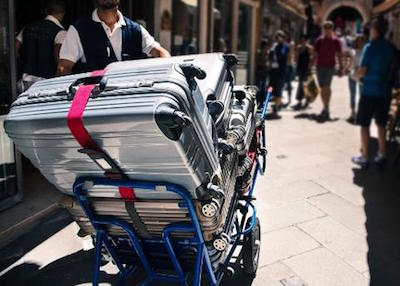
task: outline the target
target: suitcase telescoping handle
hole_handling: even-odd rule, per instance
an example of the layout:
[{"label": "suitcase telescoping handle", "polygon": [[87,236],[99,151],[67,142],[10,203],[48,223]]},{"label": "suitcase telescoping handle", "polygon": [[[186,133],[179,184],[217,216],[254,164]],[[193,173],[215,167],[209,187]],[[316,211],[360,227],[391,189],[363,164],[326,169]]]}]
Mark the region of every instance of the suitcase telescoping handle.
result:
[{"label": "suitcase telescoping handle", "polygon": [[92,93],[97,94],[105,90],[105,89],[107,85],[108,79],[107,77],[103,75],[104,76],[94,76],[82,78],[80,78],[76,80],[69,86],[68,91],[68,100],[73,100],[73,99],[78,88],[83,85],[94,85],[96,86]]}]

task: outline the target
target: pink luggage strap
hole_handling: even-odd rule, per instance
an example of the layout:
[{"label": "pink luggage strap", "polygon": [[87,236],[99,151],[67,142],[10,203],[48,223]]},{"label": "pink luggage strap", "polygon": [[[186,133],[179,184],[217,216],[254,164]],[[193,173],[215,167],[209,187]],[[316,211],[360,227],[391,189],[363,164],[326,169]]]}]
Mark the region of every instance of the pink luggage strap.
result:
[{"label": "pink luggage strap", "polygon": [[[84,125],[83,118],[83,114],[88,103],[90,96],[96,85],[94,84],[80,86],[76,92],[71,105],[67,118],[67,123],[72,135],[80,145],[84,149],[79,151],[88,155],[93,159],[93,156],[98,154],[105,155],[104,151],[100,149],[91,137]],[[135,193],[133,188],[124,187],[120,187],[119,190],[121,198],[133,201],[136,201]],[[123,174],[120,172],[109,172],[105,169],[105,175],[112,179],[121,179]],[[105,70],[91,72],[91,77],[97,77],[105,75]],[[115,162],[112,162],[111,167],[116,166]],[[93,160],[100,166],[95,159]]]}]

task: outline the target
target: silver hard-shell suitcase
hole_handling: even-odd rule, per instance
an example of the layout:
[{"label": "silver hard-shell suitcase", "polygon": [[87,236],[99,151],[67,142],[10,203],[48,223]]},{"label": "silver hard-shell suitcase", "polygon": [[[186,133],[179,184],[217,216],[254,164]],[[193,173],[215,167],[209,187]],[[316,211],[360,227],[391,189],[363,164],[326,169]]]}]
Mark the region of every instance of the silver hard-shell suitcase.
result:
[{"label": "silver hard-shell suitcase", "polygon": [[[238,194],[248,191],[252,177],[247,176],[254,170],[246,169],[251,166],[246,165],[247,153],[251,150],[250,145],[253,141],[255,136],[256,90],[251,87],[234,87],[234,96],[229,107],[231,112],[228,122],[227,136],[229,141],[236,142],[237,151],[220,157],[220,163],[222,176],[221,187],[224,191],[224,197],[217,201],[213,200],[194,200],[195,209],[202,228],[204,240],[208,242],[218,238],[221,233],[230,233],[228,227],[232,218],[232,213],[235,209],[235,200]],[[179,200],[172,200],[148,199],[135,202],[136,211],[140,220],[143,224],[145,230],[150,236],[155,237],[161,236],[163,229],[168,225],[179,222],[189,222],[189,214],[186,208],[182,208]],[[131,219],[127,211],[123,200],[112,198],[91,198],[91,204],[98,215],[110,215],[125,220],[135,227],[135,220]],[[66,197],[61,201],[61,206],[69,210],[85,234],[94,234],[94,230],[79,205],[70,197]],[[124,235],[121,230],[115,227],[107,230],[114,235]],[[244,126],[246,132],[241,135],[242,140],[236,140],[234,136],[239,134]],[[186,237],[192,234],[182,233],[175,233],[180,237]],[[216,212],[212,215],[208,214],[213,207]]]},{"label": "silver hard-shell suitcase", "polygon": [[[230,100],[230,90],[233,85],[227,61],[222,54],[206,54],[165,59],[152,59],[110,64],[106,69],[107,82],[103,90],[95,90],[85,110],[83,119],[86,129],[93,139],[119,166],[129,178],[158,182],[167,182],[174,183],[185,187],[196,199],[214,178],[222,176],[216,152],[216,137],[214,123],[207,104],[221,98],[221,102]],[[5,122],[6,131],[17,147],[44,175],[53,184],[64,193],[71,194],[71,187],[76,178],[88,175],[102,176],[103,172],[87,155],[77,152],[81,148],[69,131],[66,120],[75,88],[71,86],[80,79],[90,77],[89,73],[40,81],[19,97],[13,106]],[[204,80],[195,80],[199,87],[191,86],[189,77],[182,69],[182,65],[187,66],[193,65],[202,68],[207,75]],[[136,198],[172,199],[171,194],[160,190],[152,192],[135,189]],[[107,188],[91,190],[93,196],[119,198],[118,189]],[[179,124],[188,124],[182,129]]]}]

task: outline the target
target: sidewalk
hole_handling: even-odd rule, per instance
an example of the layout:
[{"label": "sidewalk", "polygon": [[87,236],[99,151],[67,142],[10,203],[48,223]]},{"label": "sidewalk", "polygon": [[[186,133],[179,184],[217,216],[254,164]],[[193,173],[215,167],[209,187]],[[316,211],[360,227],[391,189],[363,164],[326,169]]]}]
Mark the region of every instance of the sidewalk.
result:
[{"label": "sidewalk", "polygon": [[57,204],[61,196],[61,193],[55,191],[55,187],[43,178],[38,171],[30,164],[26,161],[23,172],[24,176],[23,183],[24,194],[23,201],[8,209],[0,212],[0,248],[5,246],[23,233],[34,227],[34,226],[41,221],[39,220],[57,208]]},{"label": "sidewalk", "polygon": [[[359,145],[358,129],[345,121],[349,113],[349,99],[347,87],[347,78],[334,78],[331,116],[335,119],[323,124],[317,123],[312,115],[320,112],[321,106],[319,100],[309,109],[302,111],[283,110],[281,114],[282,120],[267,121],[268,148],[269,152],[268,173],[259,179],[256,190],[258,212],[262,226],[262,248],[259,271],[253,280],[239,272],[233,279],[226,279],[222,285],[291,286],[336,286],[399,285],[400,273],[400,166],[394,167],[390,165],[383,169],[372,167],[366,171],[361,171],[350,163],[350,157],[358,151]],[[92,253],[82,251],[82,240],[76,236],[77,227],[65,212],[57,210],[33,230],[0,251],[0,285],[87,285],[91,281]],[[101,280],[107,285],[115,283],[116,271],[108,265],[103,268]]]},{"label": "sidewalk", "polygon": [[310,119],[322,109],[318,98],[312,109],[298,112],[288,111],[282,112],[282,121],[268,122],[269,154],[269,171],[267,176],[258,181],[257,190],[259,199],[258,206],[262,223],[262,249],[260,269],[253,285],[302,285],[301,280],[307,285],[323,286],[336,285],[399,285],[400,250],[400,169],[397,165],[397,172],[391,164],[382,170],[375,167],[363,172],[351,164],[350,159],[359,149],[359,130],[345,121],[349,114],[349,100],[347,78],[335,78],[333,86],[333,95],[331,112],[332,122],[320,124]]}]

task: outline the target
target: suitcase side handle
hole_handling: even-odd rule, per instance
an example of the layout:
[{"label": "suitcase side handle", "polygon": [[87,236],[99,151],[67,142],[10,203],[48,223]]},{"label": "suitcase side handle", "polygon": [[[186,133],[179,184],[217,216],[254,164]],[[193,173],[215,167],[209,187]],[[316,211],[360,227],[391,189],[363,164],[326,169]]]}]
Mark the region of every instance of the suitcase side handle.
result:
[{"label": "suitcase side handle", "polygon": [[94,76],[90,77],[80,78],[76,80],[69,86],[68,91],[68,100],[72,100],[73,99],[78,88],[83,85],[94,85],[96,86],[94,90],[93,91],[94,94],[98,94],[105,90],[106,86],[107,86],[108,78],[105,76]]}]

